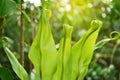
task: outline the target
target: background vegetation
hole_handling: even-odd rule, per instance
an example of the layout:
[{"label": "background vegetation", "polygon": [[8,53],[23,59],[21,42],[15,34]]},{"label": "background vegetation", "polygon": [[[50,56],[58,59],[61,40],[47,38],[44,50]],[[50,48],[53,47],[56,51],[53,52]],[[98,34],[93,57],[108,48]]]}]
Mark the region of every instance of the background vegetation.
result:
[{"label": "background vegetation", "polygon": [[[115,31],[120,31],[120,1],[118,0],[45,0],[47,1],[48,9],[52,10],[50,14],[52,14],[52,16],[50,20],[50,23],[52,31],[55,41],[56,45],[57,45],[62,35],[62,24],[67,23],[74,27],[74,29],[72,39],[72,43],[74,44],[89,28],[90,21],[94,19],[99,19],[103,22],[103,26],[101,31],[99,35],[98,41],[109,37],[110,32]],[[3,36],[7,36],[9,39],[9,47],[19,60],[21,60],[21,56],[22,50],[24,53],[25,62],[24,66],[28,72],[30,72],[32,68],[32,66],[27,57],[29,49],[33,40],[35,36],[38,23],[38,19],[41,13],[40,11],[41,9],[41,3],[37,0],[36,1],[38,2],[33,2],[36,0],[27,1],[29,0],[23,0],[25,1],[19,0],[5,0],[6,2],[3,7],[2,1],[5,1],[1,0],[0,3],[0,37]],[[116,80],[120,79],[120,41],[119,39],[117,40],[108,42],[103,46],[99,49],[95,50],[93,58],[91,63],[89,67],[89,71],[85,79],[86,80]],[[2,47],[2,43],[0,43],[0,65],[1,65],[7,68],[12,71],[10,64],[8,60]],[[24,23],[23,24],[23,25],[20,24]],[[14,71],[13,74],[15,74]],[[23,5],[20,4],[22,3]],[[17,80],[17,76],[16,79]]]}]

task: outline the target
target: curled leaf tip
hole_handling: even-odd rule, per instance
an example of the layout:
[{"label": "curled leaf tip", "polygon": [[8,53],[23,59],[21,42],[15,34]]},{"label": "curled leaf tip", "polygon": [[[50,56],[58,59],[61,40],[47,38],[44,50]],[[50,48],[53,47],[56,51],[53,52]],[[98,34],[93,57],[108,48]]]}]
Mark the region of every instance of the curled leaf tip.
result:
[{"label": "curled leaf tip", "polygon": [[116,40],[120,38],[120,33],[116,31],[114,31],[110,33],[110,39],[112,40]]},{"label": "curled leaf tip", "polygon": [[63,28],[66,29],[71,29],[72,31],[73,27],[67,24],[63,24]]},{"label": "curled leaf tip", "polygon": [[66,38],[67,37],[71,36],[73,29],[73,27],[67,24],[63,24],[63,32],[65,36],[66,34]]},{"label": "curled leaf tip", "polygon": [[93,30],[98,30],[96,29],[101,28],[102,24],[103,24],[102,21],[98,20],[92,20],[91,25],[91,26]]}]

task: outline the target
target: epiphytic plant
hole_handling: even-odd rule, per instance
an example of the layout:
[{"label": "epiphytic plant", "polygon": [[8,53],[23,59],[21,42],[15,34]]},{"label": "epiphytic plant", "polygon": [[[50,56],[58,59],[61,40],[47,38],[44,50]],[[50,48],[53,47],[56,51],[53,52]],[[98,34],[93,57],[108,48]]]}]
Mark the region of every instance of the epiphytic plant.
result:
[{"label": "epiphytic plant", "polygon": [[[63,35],[60,41],[59,50],[57,51],[52,35],[49,25],[49,12],[45,7],[44,2],[41,3],[43,3],[43,7],[41,11],[41,15],[39,20],[38,29],[36,36],[31,46],[29,53],[29,58],[33,64],[35,69],[35,76],[33,79],[29,78],[29,76],[25,69],[21,66],[15,57],[12,53],[6,46],[5,43],[3,46],[10,61],[13,69],[18,76],[21,80],[60,80],[83,80],[83,79],[86,74],[87,73],[89,64],[92,58],[92,56],[94,49],[95,43],[99,32],[102,25],[102,22],[98,20],[94,20],[91,22],[91,26],[89,30],[87,32],[77,43],[72,46],[71,45],[71,39],[72,31],[73,27],[65,24],[63,26]],[[43,1],[45,0],[41,0]]]}]

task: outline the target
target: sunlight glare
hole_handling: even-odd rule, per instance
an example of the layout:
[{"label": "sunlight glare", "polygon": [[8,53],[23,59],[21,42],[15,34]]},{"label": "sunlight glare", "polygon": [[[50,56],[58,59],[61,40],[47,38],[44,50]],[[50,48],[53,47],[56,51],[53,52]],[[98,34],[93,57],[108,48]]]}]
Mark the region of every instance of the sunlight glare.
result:
[{"label": "sunlight glare", "polygon": [[107,11],[110,12],[111,12],[111,8],[109,7],[107,7]]},{"label": "sunlight glare", "polygon": [[66,11],[70,11],[71,10],[71,6],[72,5],[68,4],[66,6]]},{"label": "sunlight glare", "polygon": [[24,0],[25,2],[29,1],[30,3],[35,5],[37,7],[41,5],[41,4],[40,0]]},{"label": "sunlight glare", "polygon": [[88,7],[91,8],[93,7],[92,3],[88,3]]},{"label": "sunlight glare", "polygon": [[103,0],[103,3],[108,3],[112,2],[112,0]]},{"label": "sunlight glare", "polygon": [[105,9],[104,6],[103,8],[102,6],[101,9],[104,13]]},{"label": "sunlight glare", "polygon": [[104,13],[102,13],[102,17],[105,18],[106,16],[106,14]]},{"label": "sunlight glare", "polygon": [[69,3],[69,0],[62,0],[63,3]]}]

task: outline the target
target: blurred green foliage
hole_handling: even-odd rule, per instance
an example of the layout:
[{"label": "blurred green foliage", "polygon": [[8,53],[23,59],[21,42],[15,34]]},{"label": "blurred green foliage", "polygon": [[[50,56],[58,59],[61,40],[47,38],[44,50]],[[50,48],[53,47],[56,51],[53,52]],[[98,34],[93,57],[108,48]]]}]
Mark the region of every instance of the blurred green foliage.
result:
[{"label": "blurred green foliage", "polygon": [[[50,22],[52,31],[55,41],[56,45],[59,42],[60,38],[62,35],[62,25],[63,23],[67,23],[74,27],[74,29],[72,39],[73,45],[77,40],[78,42],[79,37],[80,37],[85,34],[86,30],[88,30],[90,21],[94,19],[99,19],[103,21],[103,26],[98,39],[97,41],[99,41],[101,40],[109,37],[110,32],[115,31],[116,31],[120,32],[120,0],[45,0],[47,1],[48,9],[52,10]],[[97,73],[95,74],[98,76],[98,80],[101,78],[105,80],[107,80],[114,79],[112,80],[120,79],[119,76],[120,78],[120,45],[119,40],[115,41],[111,41],[107,43],[102,47],[94,52],[94,56],[92,61],[93,61],[90,66],[89,72],[86,78],[86,80],[90,80],[89,78],[97,80],[92,74],[95,70]],[[2,35],[5,36],[9,37],[11,40],[9,47],[14,53],[19,60],[20,58],[20,49],[19,45],[20,39],[20,4],[21,0],[6,0],[9,1],[16,2],[16,4],[17,8],[12,10],[11,8],[10,13],[5,13],[8,14],[4,16],[4,20],[2,28]],[[38,20],[40,16],[39,15],[41,14],[40,9],[41,9],[41,5],[37,6],[35,6],[35,4],[25,0],[24,4],[25,10],[26,15],[31,19],[31,22],[29,22],[26,18],[26,16],[24,16],[25,34],[25,44],[24,51],[26,56],[25,60],[26,64],[25,63],[25,67],[29,72],[29,62],[27,56],[28,51],[31,44],[35,36],[37,27]],[[0,43],[0,64],[6,67],[11,68],[7,58],[6,57],[2,47],[2,43]],[[97,72],[99,68],[100,68],[100,71],[105,71],[105,73],[108,77],[106,78]],[[107,71],[112,63],[114,67],[113,71],[112,71],[108,73]],[[111,56],[114,54],[113,59],[111,64]],[[99,58],[95,55],[100,55]],[[12,5],[8,5],[6,6],[10,6],[14,7]],[[3,10],[1,6],[0,9],[1,10]],[[6,9],[4,10],[6,10],[10,8],[10,7]],[[114,73],[113,74],[113,75],[110,74]],[[97,58],[97,62],[96,60]],[[94,65],[93,63],[94,61]]]},{"label": "blurred green foliage", "polygon": [[99,65],[101,64],[97,64],[94,62],[92,62],[90,66],[90,67],[87,77],[86,75],[86,80],[118,80],[118,77],[116,77],[117,71],[114,65],[111,64],[110,66],[106,67]]}]

